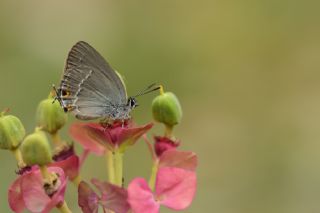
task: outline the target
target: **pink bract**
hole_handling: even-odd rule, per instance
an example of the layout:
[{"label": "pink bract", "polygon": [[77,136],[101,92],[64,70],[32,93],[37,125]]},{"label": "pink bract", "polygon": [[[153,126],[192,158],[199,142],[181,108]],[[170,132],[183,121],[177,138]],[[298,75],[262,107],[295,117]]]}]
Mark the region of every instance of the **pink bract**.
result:
[{"label": "pink bract", "polygon": [[130,122],[126,123],[123,127],[121,122],[115,122],[113,125],[104,127],[100,124],[96,123],[73,123],[70,128],[69,132],[71,136],[75,141],[80,143],[85,149],[89,150],[97,155],[103,155],[108,148],[111,151],[118,147],[124,149],[128,146],[133,144],[145,133],[152,128],[153,124],[151,123],[141,126],[137,126]]},{"label": "pink bract", "polygon": [[92,179],[91,181],[100,192],[101,194],[100,204],[104,207],[118,213],[127,213],[130,208],[130,207],[127,201],[128,196],[127,191],[127,190],[121,187],[111,184],[107,182],[102,182],[96,179]]},{"label": "pink bract", "polygon": [[135,213],[155,213],[159,212],[160,204],[160,202],[156,201],[154,196],[146,181],[142,178],[136,178],[129,184],[128,189],[128,203],[129,201],[131,207]]},{"label": "pink bract", "polygon": [[78,203],[84,213],[96,213],[98,212],[99,204],[98,206],[99,199],[98,195],[94,192],[86,182],[82,181],[80,182],[78,189]]},{"label": "pink bract", "polygon": [[47,166],[55,167],[59,167],[63,170],[65,174],[70,180],[74,180],[79,174],[80,166],[80,162],[79,157],[75,155],[71,155],[71,156],[67,158],[64,160],[57,161],[50,164]]},{"label": "pink bract", "polygon": [[167,137],[163,136],[155,136],[154,139],[155,140],[154,149],[157,156],[158,157],[159,157],[165,152],[173,149],[174,151],[180,144],[180,142],[178,141],[174,141]]},{"label": "pink bract", "polygon": [[196,176],[195,172],[179,168],[173,168],[165,167],[159,169],[157,175],[155,187],[155,192],[152,192],[147,183],[144,179],[140,178],[136,178],[129,184],[128,191],[128,201],[131,207],[135,213],[155,213],[159,212],[159,208],[160,204],[175,210],[181,210],[187,208],[191,203],[195,194],[196,190]]},{"label": "pink bract", "polygon": [[83,181],[80,184],[78,190],[79,194],[78,195],[78,201],[79,205],[84,213],[93,213],[97,212],[100,204],[105,210],[107,209],[119,213],[127,213],[130,207],[127,201],[127,196],[128,198],[127,192],[125,189],[109,183],[107,182],[102,182],[96,179],[92,179],[91,183],[92,182],[100,192],[101,196],[99,196],[92,190],[88,184]]},{"label": "pink bract", "polygon": [[9,204],[11,208],[14,212],[18,213],[22,212],[25,208],[34,213],[48,213],[59,204],[64,201],[64,195],[66,187],[67,180],[62,169],[57,167],[52,167],[48,168],[49,172],[56,172],[59,176],[60,185],[57,191],[50,197],[46,194],[43,188],[43,182],[40,171],[35,167],[29,172],[24,174],[17,179],[10,187],[8,193]]},{"label": "pink bract", "polygon": [[91,125],[97,125],[99,124],[89,123],[74,123],[70,126],[69,133],[73,140],[81,144],[84,150],[89,150],[95,154],[99,156],[104,154],[106,149],[104,145],[100,143],[94,138],[92,136],[90,133]]},{"label": "pink bract", "polygon": [[21,191],[21,178],[17,178],[10,186],[8,192],[8,199],[9,205],[12,210],[17,213],[23,212],[24,208],[25,210],[25,205]]},{"label": "pink bract", "polygon": [[196,154],[194,152],[186,151],[168,150],[161,155],[159,159],[159,168],[166,167],[174,167],[188,170],[193,171],[195,171],[196,168],[198,163],[198,159]]},{"label": "pink bract", "polygon": [[172,209],[177,210],[181,210],[187,208],[191,203],[195,194],[196,190],[196,174],[195,172],[182,169],[178,168],[162,168],[158,171],[155,189],[156,197],[160,200],[161,204]]}]

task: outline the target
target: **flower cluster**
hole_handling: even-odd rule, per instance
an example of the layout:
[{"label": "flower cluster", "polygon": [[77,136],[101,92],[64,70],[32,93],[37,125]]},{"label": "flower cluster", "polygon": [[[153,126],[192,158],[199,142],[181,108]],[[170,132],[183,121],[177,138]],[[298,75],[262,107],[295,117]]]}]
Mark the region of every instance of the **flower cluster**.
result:
[{"label": "flower cluster", "polygon": [[[197,178],[196,178],[197,156],[194,152],[177,150],[182,142],[176,139],[173,133],[174,126],[181,122],[182,112],[179,101],[173,93],[163,91],[161,86],[160,95],[155,98],[152,104],[152,111],[155,122],[164,124],[165,129],[163,135],[153,136],[153,141],[149,140],[147,133],[151,130],[154,124],[137,125],[133,120],[121,121],[115,121],[111,123],[78,122],[72,123],[69,129],[69,134],[73,141],[81,145],[84,151],[80,154],[75,153],[72,143],[68,143],[60,137],[59,132],[67,122],[67,118],[58,102],[54,102],[54,97],[53,93],[39,104],[37,111],[37,124],[34,132],[27,136],[21,120],[12,115],[7,115],[8,110],[3,111],[0,115],[0,148],[10,150],[14,155],[18,163],[17,177],[10,186],[8,192],[8,200],[10,208],[17,213],[28,211],[34,213],[44,213],[49,212],[56,207],[60,212],[67,213],[71,212],[64,197],[68,182],[72,183],[78,190],[78,204],[83,213],[96,213],[102,208],[103,212],[124,213],[128,212],[141,213],[158,213],[161,205],[174,210],[183,210],[190,206],[195,195]],[[132,180],[125,187],[123,172],[123,156],[130,147],[141,139],[145,142],[150,152],[152,163],[151,173],[148,180],[138,177]],[[94,178],[88,181],[81,179],[81,168],[89,154],[106,157],[108,180],[99,180]]]}]

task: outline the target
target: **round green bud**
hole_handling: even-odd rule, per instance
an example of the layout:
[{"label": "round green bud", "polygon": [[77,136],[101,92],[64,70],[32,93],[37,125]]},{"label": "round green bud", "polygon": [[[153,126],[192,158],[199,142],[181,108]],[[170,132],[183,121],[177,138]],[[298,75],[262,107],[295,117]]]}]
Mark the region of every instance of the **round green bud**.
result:
[{"label": "round green bud", "polygon": [[39,130],[34,133],[27,136],[24,140],[21,145],[21,149],[23,160],[28,166],[37,165],[41,166],[46,165],[52,161],[51,147],[47,138],[45,132]]},{"label": "round green bud", "polygon": [[53,134],[55,133],[64,126],[67,120],[67,116],[66,114],[61,107],[58,101],[53,102],[54,98],[49,98],[40,102],[40,103],[37,109],[36,118],[37,125],[43,129],[43,130],[49,132],[47,133]]},{"label": "round green bud", "polygon": [[0,113],[0,148],[2,149],[6,149],[13,150],[17,148],[19,146],[23,139],[26,133],[25,134],[25,129],[23,125],[20,120],[16,117],[12,115],[2,115],[5,113]]},{"label": "round green bud", "polygon": [[173,127],[175,125],[179,123],[180,123],[182,116],[182,111],[181,106],[178,99],[177,98],[172,92],[166,92],[161,94],[154,99],[152,103],[152,110],[154,119],[159,122],[163,123],[167,126]]}]

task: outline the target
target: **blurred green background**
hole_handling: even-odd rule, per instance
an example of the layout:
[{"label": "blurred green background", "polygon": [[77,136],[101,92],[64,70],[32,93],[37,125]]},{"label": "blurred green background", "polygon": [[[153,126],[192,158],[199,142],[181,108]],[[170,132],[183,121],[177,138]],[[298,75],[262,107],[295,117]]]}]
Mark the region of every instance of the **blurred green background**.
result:
[{"label": "blurred green background", "polygon": [[[181,150],[194,150],[199,156],[197,195],[191,207],[183,212],[256,213],[283,213],[320,212],[320,93],[320,1],[276,0],[241,1],[237,0],[195,1],[169,0],[157,1],[88,1],[0,0],[0,108],[10,107],[12,113],[21,118],[28,132],[32,132],[35,124],[35,112],[38,102],[47,96],[52,83],[58,84],[67,53],[73,44],[80,40],[88,41],[125,77],[129,95],[134,94],[153,82],[163,83],[166,90],[175,92],[180,99],[184,112],[183,122],[176,128],[175,135],[182,140]],[[149,177],[150,159],[143,141],[128,151],[125,157],[125,173],[126,183],[135,176]],[[7,188],[15,178],[16,164],[12,155],[5,151],[0,151],[1,170],[0,199],[0,212],[10,212],[7,202]],[[83,168],[83,177],[88,181],[91,177],[106,178],[105,160],[91,155]],[[135,121],[142,124],[151,120],[150,105],[155,93],[139,98],[140,105],[134,112]],[[75,186],[69,185],[66,200],[75,212],[81,212],[77,206]],[[162,134],[163,128],[158,124],[151,134]],[[63,137],[68,139],[66,126]],[[172,212],[163,207],[162,212]]]}]

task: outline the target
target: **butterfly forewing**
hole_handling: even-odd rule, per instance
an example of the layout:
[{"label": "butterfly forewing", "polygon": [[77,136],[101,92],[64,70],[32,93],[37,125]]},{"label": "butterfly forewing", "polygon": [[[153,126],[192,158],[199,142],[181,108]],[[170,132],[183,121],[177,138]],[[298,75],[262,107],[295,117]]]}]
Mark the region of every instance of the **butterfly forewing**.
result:
[{"label": "butterfly forewing", "polygon": [[86,42],[80,41],[71,48],[67,59],[62,81],[60,87],[62,95],[61,98],[64,106],[69,110],[75,113],[76,117],[83,119],[91,119],[103,117],[107,117],[114,107],[125,104],[127,100],[127,97],[124,85],[120,78],[117,74],[97,51]]}]

